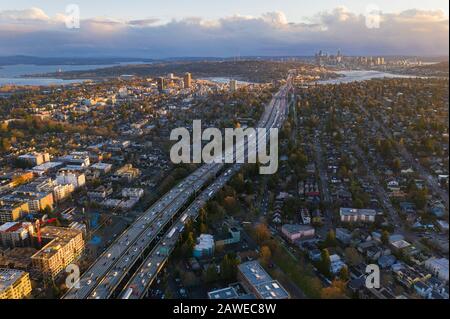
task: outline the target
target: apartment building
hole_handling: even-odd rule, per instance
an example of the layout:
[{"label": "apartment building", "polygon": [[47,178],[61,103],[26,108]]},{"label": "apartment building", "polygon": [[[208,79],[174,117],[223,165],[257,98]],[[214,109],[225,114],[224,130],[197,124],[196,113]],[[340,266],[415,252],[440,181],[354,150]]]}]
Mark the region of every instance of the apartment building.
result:
[{"label": "apartment building", "polygon": [[30,278],[28,273],[20,270],[0,268],[0,299],[22,299],[28,297],[31,293],[32,290]]},{"label": "apartment building", "polygon": [[31,257],[33,266],[37,270],[49,277],[54,278],[70,264],[74,261],[79,258],[83,251],[85,246],[82,231],[75,229],[50,226],[47,226],[41,229],[41,234],[44,245],[42,249]]}]

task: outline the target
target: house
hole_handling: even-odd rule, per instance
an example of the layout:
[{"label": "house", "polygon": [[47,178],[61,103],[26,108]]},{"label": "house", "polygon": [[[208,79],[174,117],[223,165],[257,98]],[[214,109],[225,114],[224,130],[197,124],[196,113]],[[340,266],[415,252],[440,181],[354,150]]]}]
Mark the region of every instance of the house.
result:
[{"label": "house", "polygon": [[396,262],[396,258],[392,255],[386,255],[379,257],[377,262],[379,266],[383,269],[386,269],[390,267]]},{"label": "house", "polygon": [[419,281],[414,284],[414,289],[421,297],[429,299],[431,296],[432,290],[433,290],[431,286],[430,287],[427,283],[420,281]]},{"label": "house", "polygon": [[402,212],[406,214],[412,214],[416,212],[416,209],[415,204],[414,204],[410,202],[400,202],[400,205],[399,203]]},{"label": "house", "polygon": [[351,240],[352,236],[350,231],[345,228],[336,228],[335,234],[336,238],[344,244],[349,244]]},{"label": "house", "polygon": [[449,260],[445,258],[441,258],[439,259],[435,258],[431,258],[427,260],[426,260],[424,264],[425,268],[432,272],[435,275],[440,279],[445,281],[448,282],[449,280]]},{"label": "house", "polygon": [[346,264],[342,261],[340,256],[336,254],[334,254],[330,256],[330,272],[334,274],[337,274],[342,268],[346,266]]},{"label": "house", "polygon": [[321,259],[321,252],[320,250],[316,248],[317,249],[313,249],[308,252],[308,254],[309,258],[313,261],[320,261]]},{"label": "house", "polygon": [[439,218],[442,218],[444,216],[445,212],[445,206],[441,203],[434,203],[430,209],[430,213],[434,215]]}]

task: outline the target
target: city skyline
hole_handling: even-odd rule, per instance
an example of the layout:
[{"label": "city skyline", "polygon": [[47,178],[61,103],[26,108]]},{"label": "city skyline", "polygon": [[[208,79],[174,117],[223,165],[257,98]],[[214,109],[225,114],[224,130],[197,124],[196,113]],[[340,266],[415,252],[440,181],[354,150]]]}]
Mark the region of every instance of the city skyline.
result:
[{"label": "city skyline", "polygon": [[[70,13],[66,11],[65,2],[57,6],[47,2],[24,5],[20,0],[17,4],[0,6],[0,40],[8,45],[0,47],[0,55],[75,56],[127,56],[157,58],[180,57],[283,56],[313,55],[318,49],[333,52],[338,48],[350,55],[410,55],[433,56],[448,55],[448,3],[433,1],[422,4],[413,3],[392,5],[382,1],[378,4],[349,2],[342,6],[323,1],[313,5],[294,4],[290,1],[282,5],[270,5],[266,2],[251,11],[248,5],[238,8],[232,1],[227,9],[213,11],[211,7],[197,8],[199,1],[191,9],[183,11],[185,6],[181,5],[167,14],[167,10],[173,6],[159,5],[149,9],[144,3],[135,4],[132,9],[126,6],[104,6],[103,12],[101,2],[94,6],[81,1],[77,4],[80,12],[80,27],[71,29],[66,26],[67,18]],[[136,8],[140,9],[141,13],[136,13]],[[121,7],[124,13],[118,12]]]}]

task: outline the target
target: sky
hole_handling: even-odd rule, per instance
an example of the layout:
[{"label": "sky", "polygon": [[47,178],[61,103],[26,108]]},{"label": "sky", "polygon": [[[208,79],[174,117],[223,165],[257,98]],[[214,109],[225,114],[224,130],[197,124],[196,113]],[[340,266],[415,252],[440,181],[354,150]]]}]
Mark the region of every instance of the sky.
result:
[{"label": "sky", "polygon": [[[43,56],[126,56],[155,58],[189,56],[237,56],[310,55],[319,50],[335,52],[339,49],[348,55],[448,55],[449,45],[449,0],[356,0],[350,1],[312,0],[221,0],[172,0],[168,1],[142,0],[115,1],[109,0],[14,0],[0,0],[0,55],[12,55],[19,54]],[[79,7],[80,28],[67,28],[66,23],[71,14],[65,8],[70,4],[75,4]]]}]

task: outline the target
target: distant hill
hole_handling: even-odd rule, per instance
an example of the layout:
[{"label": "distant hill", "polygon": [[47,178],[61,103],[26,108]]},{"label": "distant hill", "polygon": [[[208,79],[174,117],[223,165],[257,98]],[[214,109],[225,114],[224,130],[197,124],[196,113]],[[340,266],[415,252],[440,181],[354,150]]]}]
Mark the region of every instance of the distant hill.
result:
[{"label": "distant hill", "polygon": [[39,57],[19,55],[15,56],[0,56],[0,66],[3,65],[29,64],[38,65],[101,65],[112,64],[122,62],[153,62],[153,59],[134,58],[104,57]]}]

